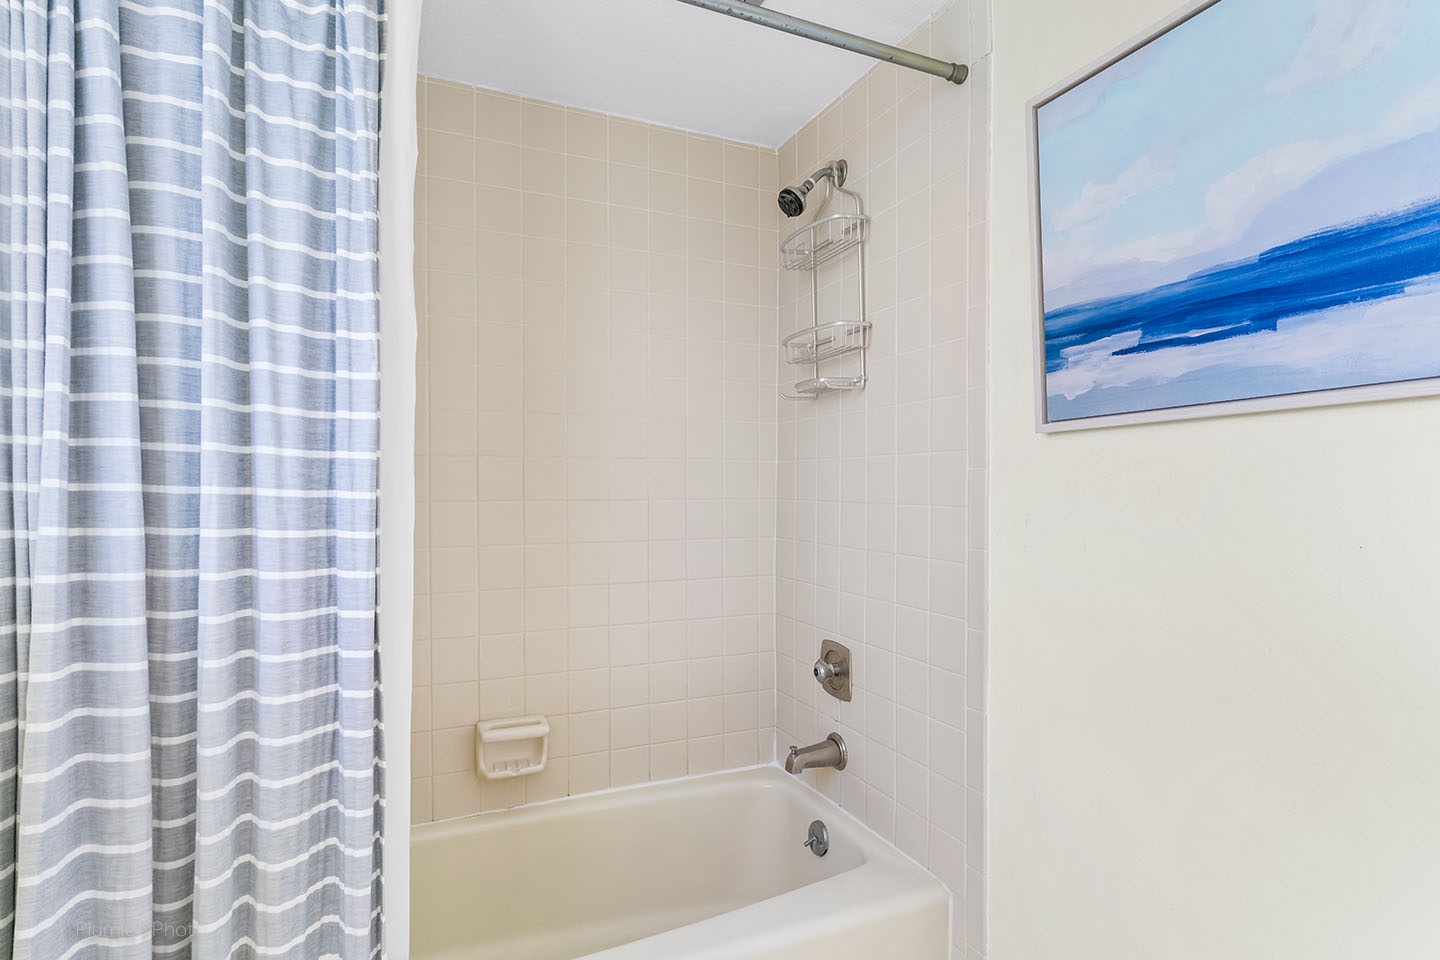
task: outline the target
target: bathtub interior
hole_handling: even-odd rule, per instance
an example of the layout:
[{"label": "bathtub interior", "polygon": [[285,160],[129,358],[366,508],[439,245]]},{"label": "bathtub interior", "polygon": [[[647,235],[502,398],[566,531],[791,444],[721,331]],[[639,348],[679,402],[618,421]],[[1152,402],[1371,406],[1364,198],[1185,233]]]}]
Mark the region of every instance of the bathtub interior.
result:
[{"label": "bathtub interior", "polygon": [[568,960],[726,913],[838,875],[864,865],[867,855],[847,824],[831,823],[832,845],[828,855],[818,858],[802,846],[809,822],[824,812],[776,773],[769,778],[718,779],[702,791],[679,783],[418,827],[412,839],[412,957],[416,960]]}]

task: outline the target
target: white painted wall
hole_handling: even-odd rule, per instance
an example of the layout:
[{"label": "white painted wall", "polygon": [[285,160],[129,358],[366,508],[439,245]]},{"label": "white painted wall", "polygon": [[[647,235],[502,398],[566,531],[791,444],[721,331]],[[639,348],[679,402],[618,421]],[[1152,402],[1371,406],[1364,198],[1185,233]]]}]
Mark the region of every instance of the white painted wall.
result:
[{"label": "white painted wall", "polygon": [[1001,960],[1166,958],[1416,958],[1440,955],[1440,640],[1433,607],[1440,556],[1440,403],[1432,399],[1166,424],[1046,437],[1035,434],[1024,108],[1026,100],[1174,11],[1173,0],[1010,0],[995,5],[991,371],[991,956]]},{"label": "white painted wall", "polygon": [[386,833],[382,873],[385,901],[385,957],[404,960],[409,957],[410,767],[415,488],[413,467],[416,388],[416,315],[412,265],[414,249],[414,186],[417,152],[415,94],[421,0],[392,5],[388,13],[387,43],[382,110],[380,208],[382,408],[381,412],[379,636],[384,703]]}]

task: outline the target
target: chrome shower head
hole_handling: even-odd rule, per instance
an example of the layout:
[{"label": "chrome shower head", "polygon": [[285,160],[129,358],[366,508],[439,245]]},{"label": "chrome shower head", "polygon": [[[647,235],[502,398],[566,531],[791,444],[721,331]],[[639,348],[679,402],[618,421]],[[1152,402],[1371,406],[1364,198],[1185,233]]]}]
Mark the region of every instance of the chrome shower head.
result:
[{"label": "chrome shower head", "polygon": [[805,208],[805,196],[810,188],[803,185],[799,190],[788,187],[781,190],[778,196],[778,204],[783,214],[787,217],[792,218],[800,216]]},{"label": "chrome shower head", "polygon": [[846,178],[848,167],[845,160],[836,160],[818,170],[796,187],[787,187],[780,191],[777,200],[780,209],[785,216],[791,218],[799,217],[805,212],[807,196],[818,184],[821,180],[830,179],[837,188],[843,186]]}]

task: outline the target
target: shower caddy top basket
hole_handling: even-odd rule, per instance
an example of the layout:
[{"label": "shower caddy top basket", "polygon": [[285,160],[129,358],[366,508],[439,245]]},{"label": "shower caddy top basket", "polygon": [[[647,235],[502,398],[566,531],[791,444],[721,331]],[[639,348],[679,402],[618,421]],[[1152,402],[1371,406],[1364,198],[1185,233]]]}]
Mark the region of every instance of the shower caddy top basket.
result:
[{"label": "shower caddy top basket", "polygon": [[[781,343],[780,360],[792,366],[809,366],[811,376],[794,383],[792,395],[781,386],[780,397],[793,400],[812,398],[829,391],[862,389],[867,381],[865,356],[869,342],[871,324],[866,318],[864,244],[869,224],[860,196],[826,180],[827,195],[810,222],[789,234],[780,244],[780,262],[785,270],[809,272],[811,281],[811,325],[785,337]],[[858,309],[855,318],[822,322],[819,316],[819,268],[849,254],[855,255],[858,281]],[[858,371],[847,375],[821,372],[822,363],[858,353]],[[849,208],[826,214],[835,196],[845,198],[841,205]]]}]

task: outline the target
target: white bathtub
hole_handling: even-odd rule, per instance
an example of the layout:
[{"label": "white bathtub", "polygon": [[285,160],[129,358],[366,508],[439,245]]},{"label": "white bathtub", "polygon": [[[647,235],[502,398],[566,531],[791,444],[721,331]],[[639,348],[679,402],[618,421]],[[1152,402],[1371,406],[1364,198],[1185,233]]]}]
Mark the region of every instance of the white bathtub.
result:
[{"label": "white bathtub", "polygon": [[[825,799],[773,766],[577,798],[415,827],[412,831],[412,960],[760,960],[947,960],[948,897],[940,883]],[[823,819],[830,830],[830,852],[819,858],[802,846],[811,820]]]}]

